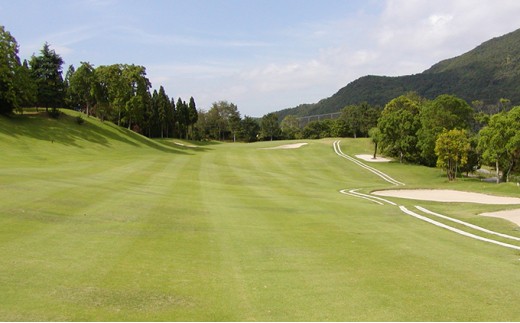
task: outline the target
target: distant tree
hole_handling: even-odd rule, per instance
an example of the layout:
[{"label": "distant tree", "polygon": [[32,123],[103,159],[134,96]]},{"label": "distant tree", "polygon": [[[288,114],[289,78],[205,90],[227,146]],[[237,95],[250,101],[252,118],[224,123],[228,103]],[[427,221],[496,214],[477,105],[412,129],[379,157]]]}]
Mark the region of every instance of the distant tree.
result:
[{"label": "distant tree", "polygon": [[189,103],[188,105],[189,125],[191,126],[192,138],[193,140],[193,128],[198,119],[198,110],[197,112],[195,101],[193,97],[190,97]]},{"label": "distant tree", "polygon": [[163,86],[160,86],[159,91],[156,96],[154,93],[152,100],[155,106],[157,118],[157,122],[160,128],[160,138],[164,138],[166,130],[166,137],[168,137],[169,130],[168,127],[169,124],[168,119],[168,113],[171,105],[170,100],[166,94]]},{"label": "distant tree", "polygon": [[466,130],[453,129],[451,130],[445,130],[437,137],[435,148],[435,153],[438,157],[437,162],[437,167],[445,169],[448,177],[449,181],[453,181],[456,177],[456,175],[460,167],[465,165],[468,160],[468,154],[470,150],[470,142]]},{"label": "distant tree", "polygon": [[500,179],[500,169],[503,169],[502,176],[502,181],[508,181],[511,172],[519,162],[520,158],[520,107],[515,107],[508,112],[502,112],[491,117],[489,125],[483,128],[479,133],[479,138],[478,147],[481,152],[484,162],[495,164],[497,183]]},{"label": "distant tree", "polygon": [[280,127],[281,127],[281,131],[285,139],[295,139],[299,137],[300,135],[300,131],[299,122],[295,115],[287,115],[282,121]]},{"label": "distant tree", "polygon": [[363,118],[363,114],[361,106],[357,105],[349,105],[342,109],[340,119],[343,120],[346,125],[347,131],[352,137],[356,138],[360,132],[362,126]]},{"label": "distant tree", "polygon": [[381,132],[381,139],[380,144],[383,150],[387,152],[390,156],[397,156],[401,162],[405,159],[416,162],[418,154],[416,146],[417,142],[416,134],[420,126],[419,111],[419,107],[421,103],[415,96],[406,95],[402,95],[390,101],[385,107],[378,122],[378,127]]},{"label": "distant tree", "polygon": [[27,60],[24,60],[23,64],[17,67],[16,70],[15,77],[13,81],[13,85],[15,96],[15,107],[19,112],[23,112],[23,107],[29,107],[34,105],[36,101],[37,87],[35,82],[31,75]]},{"label": "distant tree", "polygon": [[52,108],[52,114],[56,116],[56,109],[64,104],[65,89],[62,72],[63,59],[53,50],[51,50],[49,44],[45,43],[41,51],[39,56],[32,56],[30,61],[31,73],[37,84],[37,105],[45,107],[47,112],[49,107]]},{"label": "distant tree", "polygon": [[368,133],[371,139],[374,144],[375,148],[374,149],[374,153],[373,158],[376,159],[376,158],[378,147],[379,142],[382,140],[382,134],[379,128],[375,127],[374,127],[370,129]]},{"label": "distant tree", "polygon": [[257,137],[260,130],[260,126],[257,121],[253,118],[249,116],[244,116],[240,123],[241,123],[241,139],[245,141],[246,142],[253,142],[257,140]]},{"label": "distant tree", "polygon": [[69,83],[69,92],[71,99],[75,101],[77,100],[79,104],[85,107],[85,113],[87,114],[87,118],[91,113],[91,108],[95,105],[96,101],[96,89],[98,81],[96,76],[94,67],[90,63],[86,62],[81,62],[80,67],[76,71],[72,72],[72,76],[70,76]]},{"label": "distant tree", "polygon": [[349,105],[341,110],[341,114],[339,118],[343,121],[343,125],[346,126],[346,130],[347,134],[355,138],[360,137],[368,136],[368,131],[373,127],[377,126],[378,119],[381,113],[381,109],[377,107],[371,105],[366,102],[364,102],[358,105]]},{"label": "distant tree", "polygon": [[16,71],[20,65],[20,61],[18,55],[18,45],[15,38],[2,26],[0,24],[0,114],[10,114],[16,108],[16,92],[15,85]]},{"label": "distant tree", "polygon": [[306,139],[318,139],[322,138],[328,134],[330,134],[330,123],[326,123],[322,121],[310,121],[304,128],[302,132],[302,137]]},{"label": "distant tree", "polygon": [[268,113],[262,117],[261,122],[260,120],[261,136],[264,138],[269,138],[270,141],[279,136],[280,136],[281,132],[280,126],[278,122],[278,115],[275,113]]},{"label": "distant tree", "polygon": [[190,113],[188,105],[179,97],[177,101],[176,106],[177,120],[179,124],[179,129],[181,138],[187,139],[188,133],[188,128],[190,120]]},{"label": "distant tree", "polygon": [[134,123],[138,129],[140,124],[142,124],[145,107],[149,100],[149,89],[152,85],[146,76],[146,67],[132,64],[133,65],[124,65],[122,75],[126,92],[125,96],[126,100],[124,104],[125,118],[128,125],[128,129],[132,129]]},{"label": "distant tree", "polygon": [[345,120],[341,118],[337,118],[332,121],[330,125],[329,133],[331,137],[347,137],[349,134],[348,130],[348,126]]},{"label": "distant tree", "polygon": [[444,130],[459,129],[469,129],[473,119],[473,109],[463,100],[452,95],[440,95],[432,101],[425,103],[420,112],[421,128],[417,131],[418,143],[418,147],[421,152],[421,159],[422,163],[428,166],[434,166],[436,158],[435,149],[435,145],[437,138]]}]

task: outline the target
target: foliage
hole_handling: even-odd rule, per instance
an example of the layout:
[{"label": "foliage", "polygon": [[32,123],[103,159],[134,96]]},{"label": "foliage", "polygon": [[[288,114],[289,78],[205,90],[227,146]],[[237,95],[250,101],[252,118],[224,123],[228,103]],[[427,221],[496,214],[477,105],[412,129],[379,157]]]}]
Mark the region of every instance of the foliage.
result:
[{"label": "foliage", "polygon": [[32,55],[29,65],[30,64],[32,76],[36,82],[37,86],[37,105],[44,107],[48,110],[48,108],[52,108],[53,112],[64,104],[65,94],[65,85],[62,76],[62,71],[63,59],[55,51],[51,49],[48,43],[45,43],[41,51],[39,56]]},{"label": "foliage", "polygon": [[36,86],[31,76],[27,61],[24,60],[23,64],[20,64],[20,60],[18,56],[18,45],[16,40],[4,27],[0,25],[0,114],[8,115],[16,109],[20,111],[21,108],[32,105],[36,99]]},{"label": "foliage", "polygon": [[368,136],[368,130],[377,125],[377,121],[381,113],[381,109],[370,105],[366,101],[358,105],[349,105],[342,109],[340,119],[342,120],[348,134],[349,135],[355,138],[359,136],[364,137]]},{"label": "foliage", "polygon": [[473,119],[473,110],[465,101],[453,95],[444,95],[439,96],[431,101],[424,102],[420,111],[420,116],[421,126],[417,133],[418,139],[418,148],[420,149],[421,161],[424,165],[430,166],[434,166],[436,158],[435,147],[437,138],[444,130],[459,129],[468,129]]},{"label": "foliage", "polygon": [[368,134],[374,144],[374,153],[373,158],[375,159],[377,154],[378,148],[378,144],[381,142],[382,138],[382,134],[379,128],[378,127],[374,127],[370,129]]},{"label": "foliage", "polygon": [[450,130],[444,130],[438,137],[435,144],[435,153],[438,157],[437,162],[437,167],[445,169],[448,177],[449,181],[453,181],[456,177],[458,171],[460,167],[466,165],[468,160],[468,153],[470,149],[470,144],[468,136],[465,130],[455,129]]},{"label": "foliage", "polygon": [[394,156],[399,158],[400,162],[404,160],[413,161],[417,161],[417,138],[416,134],[420,127],[419,110],[420,101],[413,95],[403,95],[391,100],[385,107],[378,122],[378,127],[381,132],[381,148],[390,156]]},{"label": "foliage", "polygon": [[285,139],[297,139],[301,136],[301,132],[298,119],[293,115],[287,115],[282,121],[280,126],[281,130],[282,133]]},{"label": "foliage", "polygon": [[281,135],[281,131],[280,126],[278,122],[278,115],[274,113],[270,113],[263,116],[260,121],[260,133],[261,137],[265,139],[269,139],[271,141]]},{"label": "foliage", "polygon": [[503,169],[502,179],[508,182],[510,174],[520,159],[520,132],[517,130],[520,129],[520,107],[516,107],[508,112],[502,112],[492,116],[488,125],[479,132],[479,138],[478,147],[481,152],[484,162],[495,164],[497,183],[499,182],[500,174],[500,169]]}]

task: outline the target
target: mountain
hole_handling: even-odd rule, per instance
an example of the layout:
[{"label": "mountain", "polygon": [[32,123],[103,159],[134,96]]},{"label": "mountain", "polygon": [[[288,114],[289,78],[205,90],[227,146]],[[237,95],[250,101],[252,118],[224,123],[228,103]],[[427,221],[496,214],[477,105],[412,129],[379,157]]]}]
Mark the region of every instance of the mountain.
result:
[{"label": "mountain", "polygon": [[303,104],[293,108],[286,109],[276,112],[282,120],[286,115],[306,116],[337,112],[347,105],[358,104],[365,101],[373,105],[384,105],[392,99],[409,91],[414,91],[426,98],[432,99],[441,94],[453,94],[471,103],[474,100],[480,100],[486,105],[495,104],[502,98],[510,99],[513,105],[520,104],[520,28],[518,30],[485,42],[472,50],[459,56],[439,62],[423,72],[418,74],[394,77],[368,75],[360,78],[348,84],[330,97],[313,104]]}]

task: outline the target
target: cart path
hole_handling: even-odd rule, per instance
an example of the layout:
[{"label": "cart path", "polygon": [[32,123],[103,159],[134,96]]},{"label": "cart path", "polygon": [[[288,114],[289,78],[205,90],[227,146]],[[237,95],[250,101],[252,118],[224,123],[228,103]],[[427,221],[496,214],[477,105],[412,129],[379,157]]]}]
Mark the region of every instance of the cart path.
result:
[{"label": "cart path", "polygon": [[[476,235],[445,224],[432,219],[426,216],[421,215],[389,200],[377,196],[356,192],[360,189],[343,189],[338,192],[346,195],[367,200],[380,205],[388,205],[397,206],[404,213],[436,226],[464,236],[481,241],[520,251],[520,246],[514,245],[491,239]],[[405,184],[374,168],[365,164],[358,160],[342,152],[340,146],[340,140],[338,140],[333,143],[334,152],[339,156],[346,159],[371,172],[378,176],[387,182],[397,186],[403,186]],[[520,241],[520,238],[493,231],[456,219],[437,213],[431,211],[421,206],[414,206],[419,211],[429,215],[439,217],[468,227],[477,230],[490,234],[513,240]]]}]

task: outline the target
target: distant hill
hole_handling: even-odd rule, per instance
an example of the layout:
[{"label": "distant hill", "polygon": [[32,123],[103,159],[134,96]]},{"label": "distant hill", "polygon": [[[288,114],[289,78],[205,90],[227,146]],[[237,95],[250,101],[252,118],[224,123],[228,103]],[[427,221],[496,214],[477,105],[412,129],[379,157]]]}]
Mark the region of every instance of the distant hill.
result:
[{"label": "distant hill", "polygon": [[470,103],[474,100],[481,100],[485,104],[495,104],[501,98],[507,98],[515,105],[520,104],[520,28],[518,30],[485,42],[474,49],[462,55],[439,62],[420,74],[393,77],[369,75],[360,78],[348,84],[332,96],[313,104],[303,104],[296,107],[282,110],[277,112],[280,118],[290,115],[303,116],[337,112],[347,105],[360,103],[365,101],[373,105],[384,105],[392,99],[409,91],[415,91],[424,97],[432,99],[441,94],[454,94]]}]

